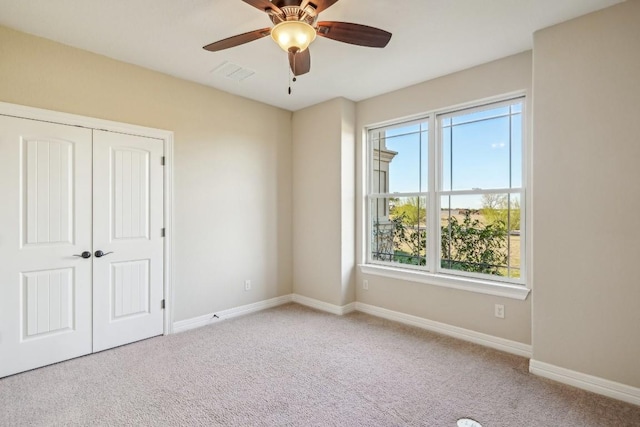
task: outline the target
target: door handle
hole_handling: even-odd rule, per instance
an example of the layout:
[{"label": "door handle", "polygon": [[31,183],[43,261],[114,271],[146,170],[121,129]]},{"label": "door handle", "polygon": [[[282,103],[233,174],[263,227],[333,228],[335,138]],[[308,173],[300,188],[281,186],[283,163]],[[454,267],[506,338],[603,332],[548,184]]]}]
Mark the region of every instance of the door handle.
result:
[{"label": "door handle", "polygon": [[87,251],[85,251],[80,254],[74,254],[73,256],[77,257],[81,257],[85,259],[90,258],[91,256],[91,252]]},{"label": "door handle", "polygon": [[107,255],[112,253],[114,252],[106,252],[106,253],[100,250],[98,250],[94,253],[95,257],[99,258]]}]

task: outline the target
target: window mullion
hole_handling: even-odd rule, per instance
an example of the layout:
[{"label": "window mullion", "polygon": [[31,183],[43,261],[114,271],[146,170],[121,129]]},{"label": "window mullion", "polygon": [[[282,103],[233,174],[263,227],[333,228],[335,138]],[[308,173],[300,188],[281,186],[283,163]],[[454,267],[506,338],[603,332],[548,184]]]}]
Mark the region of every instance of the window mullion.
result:
[{"label": "window mullion", "polygon": [[438,264],[440,235],[439,223],[440,219],[439,210],[439,204],[437,190],[440,186],[440,154],[441,150],[439,148],[440,140],[437,136],[437,131],[435,115],[429,116],[429,139],[428,172],[429,176],[428,183],[428,208],[427,215],[428,221],[427,228],[427,269],[436,273]]}]

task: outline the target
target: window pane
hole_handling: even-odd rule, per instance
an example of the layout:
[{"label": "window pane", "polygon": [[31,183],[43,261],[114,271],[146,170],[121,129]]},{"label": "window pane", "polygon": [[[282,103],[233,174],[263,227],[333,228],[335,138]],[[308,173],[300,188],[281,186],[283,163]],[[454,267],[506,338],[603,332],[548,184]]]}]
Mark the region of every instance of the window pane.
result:
[{"label": "window pane", "polygon": [[[451,168],[451,141],[452,127],[443,125],[440,132],[441,132],[440,136],[442,143],[442,190],[447,191],[452,191],[451,181],[452,183]],[[450,124],[451,119],[443,119],[441,123],[449,122]]]},{"label": "window pane", "polygon": [[385,129],[386,137],[390,138],[415,133],[419,133],[421,129],[421,123],[414,123],[412,124],[401,124],[396,126],[386,127]]},{"label": "window pane", "polygon": [[442,130],[447,132],[443,136],[443,152],[446,157],[443,158],[444,173],[450,177],[444,178],[445,190],[460,190],[502,188],[510,188],[510,138],[509,117],[507,116],[451,126]]},{"label": "window pane", "polygon": [[523,144],[522,133],[522,114],[518,114],[511,115],[511,162],[512,166],[511,179],[511,188],[522,188],[522,148]]},{"label": "window pane", "polygon": [[427,123],[423,123],[422,127],[421,136],[421,168],[420,187],[420,191],[424,192],[428,191],[428,170],[429,160],[428,137],[429,133]]},{"label": "window pane", "polygon": [[511,194],[509,197],[509,204],[510,208],[509,213],[509,222],[508,226],[509,234],[508,248],[509,254],[508,260],[509,264],[508,273],[508,277],[513,278],[521,278],[521,258],[523,253],[521,245],[521,206],[520,202],[521,196],[518,194]]},{"label": "window pane", "polygon": [[508,254],[509,250],[507,221],[508,213],[508,194],[493,195],[486,194],[469,196],[441,196],[441,267],[446,269],[500,276],[508,276]]},{"label": "window pane", "polygon": [[371,181],[371,192],[376,193],[383,192],[388,190],[387,177],[388,168],[383,163],[380,155],[382,143],[381,139],[383,138],[384,132],[374,130],[369,132],[369,138],[372,149],[372,169],[370,177]]},{"label": "window pane", "polygon": [[521,113],[522,111],[523,102],[521,101],[520,101],[513,104],[512,104],[511,108],[511,112],[514,113]]},{"label": "window pane", "polygon": [[419,265],[426,265],[426,197],[401,197],[397,198],[374,198],[371,202],[371,260],[380,261],[402,264]]},{"label": "window pane", "polygon": [[379,131],[383,136],[373,144],[374,171],[383,172],[387,179],[384,183],[380,182],[378,188],[381,193],[384,186],[389,193],[396,193],[419,192],[427,190],[428,135],[427,123],[420,123]]},{"label": "window pane", "polygon": [[499,117],[501,116],[505,116],[509,114],[509,105],[501,107],[495,108],[479,109],[469,113],[456,115],[451,118],[453,125],[468,123],[486,119]]}]

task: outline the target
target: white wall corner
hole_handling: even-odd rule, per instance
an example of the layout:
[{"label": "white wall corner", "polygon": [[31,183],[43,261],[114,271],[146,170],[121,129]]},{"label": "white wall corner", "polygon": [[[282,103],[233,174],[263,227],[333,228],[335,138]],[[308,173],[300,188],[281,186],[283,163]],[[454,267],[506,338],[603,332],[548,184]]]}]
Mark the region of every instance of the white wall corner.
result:
[{"label": "white wall corner", "polygon": [[296,294],[292,294],[292,301],[299,304],[333,314],[342,315],[355,311],[356,303],[352,303],[341,306],[332,304],[326,302],[311,298]]},{"label": "white wall corner", "polygon": [[462,328],[395,311],[367,304],[356,302],[355,305],[356,310],[364,313],[424,329],[441,334],[449,336],[509,353],[528,358],[532,358],[532,346],[518,342],[501,338]]},{"label": "white wall corner", "polygon": [[292,294],[286,295],[254,303],[237,307],[208,314],[189,319],[178,321],[173,323],[173,333],[177,333],[209,325],[221,321],[274,307],[288,303],[292,301]]},{"label": "white wall corner", "polygon": [[636,405],[640,405],[640,388],[635,387],[616,382],[549,364],[532,359],[530,361],[529,370],[532,374],[570,385],[575,387]]},{"label": "white wall corner", "polygon": [[355,186],[356,178],[356,142],[355,127],[356,107],[354,102],[346,99],[342,99],[341,120],[340,156],[341,166],[341,239],[340,243],[342,287],[341,292],[341,302],[355,301],[356,295],[355,277],[356,273],[356,243],[355,239],[356,231],[356,190]]}]

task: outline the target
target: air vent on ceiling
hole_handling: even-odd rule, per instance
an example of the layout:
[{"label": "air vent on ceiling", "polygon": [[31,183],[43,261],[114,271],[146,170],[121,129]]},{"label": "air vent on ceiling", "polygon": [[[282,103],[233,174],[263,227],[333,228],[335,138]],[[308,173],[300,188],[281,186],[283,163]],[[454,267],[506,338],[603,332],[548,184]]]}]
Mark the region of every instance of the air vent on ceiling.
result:
[{"label": "air vent on ceiling", "polygon": [[228,61],[221,62],[221,64],[214,68],[211,72],[216,75],[240,82],[244,81],[255,74],[255,71],[251,70],[247,68],[244,68],[239,65],[232,63]]}]

